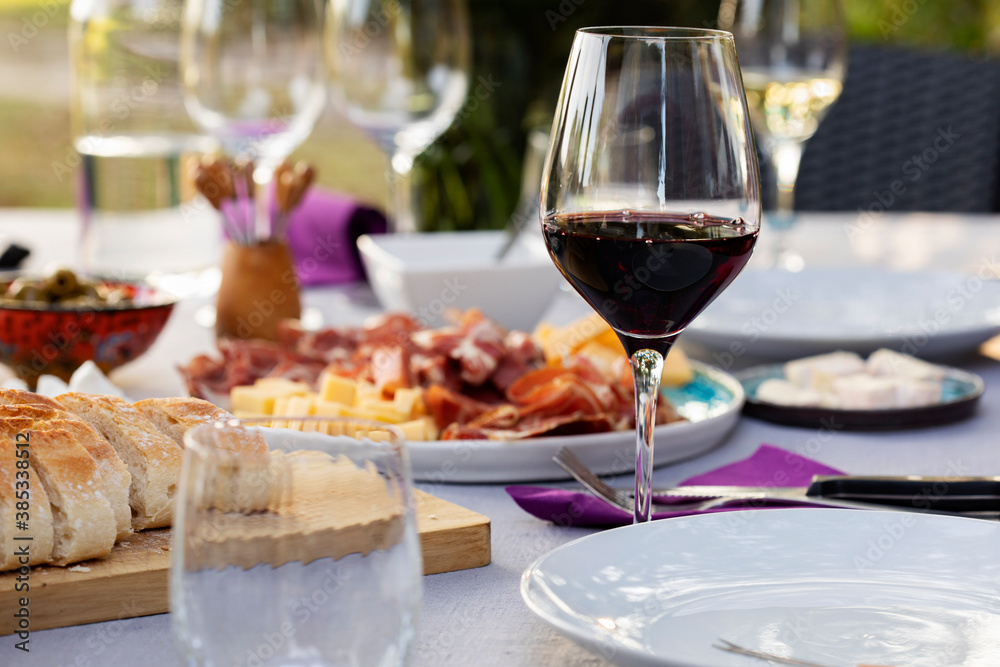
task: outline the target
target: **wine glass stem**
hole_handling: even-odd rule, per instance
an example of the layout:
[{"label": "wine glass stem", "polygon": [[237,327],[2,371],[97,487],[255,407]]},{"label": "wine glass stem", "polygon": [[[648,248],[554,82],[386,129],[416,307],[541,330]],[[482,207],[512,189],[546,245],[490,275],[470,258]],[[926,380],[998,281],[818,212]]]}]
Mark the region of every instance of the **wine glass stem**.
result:
[{"label": "wine glass stem", "polygon": [[636,450],[634,523],[647,522],[651,517],[651,480],[653,468],[653,434],[656,418],[656,410],[660,381],[664,359],[658,351],[643,349],[635,352],[630,359],[635,387],[636,417]]},{"label": "wine glass stem", "polygon": [[389,230],[394,233],[412,233],[418,231],[413,208],[411,182],[410,178],[414,161],[412,157],[402,152],[398,152],[392,156],[389,171],[387,175],[390,193],[389,201],[391,209],[389,219]]},{"label": "wine glass stem", "polygon": [[772,139],[770,157],[776,175],[776,186],[775,209],[772,213],[772,225],[775,236],[775,250],[776,264],[780,266],[789,259],[791,252],[788,245],[787,235],[794,222],[794,200],[795,186],[804,145],[802,141],[791,139]]},{"label": "wine glass stem", "polygon": [[772,159],[776,171],[777,191],[776,208],[779,213],[790,215],[794,209],[794,190],[804,146],[802,141],[787,139],[777,139],[774,144]]}]

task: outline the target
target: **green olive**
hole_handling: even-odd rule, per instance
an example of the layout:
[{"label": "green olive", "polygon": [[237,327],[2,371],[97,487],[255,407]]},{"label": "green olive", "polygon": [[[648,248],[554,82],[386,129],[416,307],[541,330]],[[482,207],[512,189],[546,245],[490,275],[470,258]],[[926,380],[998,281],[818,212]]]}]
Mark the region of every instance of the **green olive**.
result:
[{"label": "green olive", "polygon": [[20,284],[18,289],[12,294],[8,291],[9,298],[21,301],[39,301],[39,292],[38,287],[30,283]]},{"label": "green olive", "polygon": [[74,272],[68,269],[60,269],[55,272],[45,281],[47,290],[51,296],[53,301],[57,301],[61,298],[75,295],[79,286],[79,282]]}]

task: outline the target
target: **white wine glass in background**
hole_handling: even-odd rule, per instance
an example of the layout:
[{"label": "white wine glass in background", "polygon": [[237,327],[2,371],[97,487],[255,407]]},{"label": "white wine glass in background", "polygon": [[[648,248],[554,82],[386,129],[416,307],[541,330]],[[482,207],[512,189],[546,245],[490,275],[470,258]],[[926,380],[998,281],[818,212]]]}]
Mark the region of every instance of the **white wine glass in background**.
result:
[{"label": "white wine glass in background", "polygon": [[349,122],[366,133],[388,157],[390,162],[389,180],[392,230],[399,232],[417,231],[418,226],[411,202],[408,177],[416,157],[425,150],[451,125],[466,99],[470,64],[469,26],[464,0],[330,0],[327,13],[326,38],[326,55],[330,76],[332,102]]},{"label": "white wine glass in background", "polygon": [[250,232],[253,238],[263,240],[271,235],[269,215],[269,191],[276,168],[311,132],[325,104],[326,94],[322,55],[322,16],[319,4],[313,0],[187,0],[181,39],[181,69],[187,110],[194,122],[205,132],[218,140],[226,154],[240,162],[254,161],[253,179],[256,186],[256,212]]},{"label": "white wine glass in background", "polygon": [[735,37],[748,104],[757,141],[770,163],[777,187],[774,203],[775,209],[768,217],[776,232],[776,267],[795,271],[803,268],[802,256],[786,246],[785,234],[794,222],[794,188],[805,143],[814,134],[827,110],[840,95],[846,67],[847,52],[845,20],[839,0],[722,0],[719,16],[719,28],[731,31]]},{"label": "white wine glass in background", "polygon": [[218,287],[218,261],[221,250],[219,222],[209,204],[200,200],[188,175],[190,163],[218,146],[211,138],[201,134],[185,113],[178,66],[183,0],[151,0],[147,2],[74,0],[70,9],[69,41],[71,56],[71,119],[74,147],[80,156],[80,165],[56,164],[56,179],[77,179],[78,207],[82,223],[79,264],[88,272],[107,278],[147,280],[181,297],[210,295]]}]

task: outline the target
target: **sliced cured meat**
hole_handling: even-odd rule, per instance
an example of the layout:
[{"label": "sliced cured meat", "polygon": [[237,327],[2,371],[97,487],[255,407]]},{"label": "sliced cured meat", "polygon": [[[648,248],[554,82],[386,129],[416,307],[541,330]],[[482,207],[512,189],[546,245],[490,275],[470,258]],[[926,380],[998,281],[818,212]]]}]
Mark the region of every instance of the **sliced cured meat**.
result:
[{"label": "sliced cured meat", "polygon": [[438,385],[433,385],[425,393],[425,401],[439,428],[443,429],[453,423],[464,424],[491,410],[493,406],[467,397],[459,393]]},{"label": "sliced cured meat", "polygon": [[397,389],[412,387],[412,382],[409,353],[400,345],[384,346],[377,348],[372,352],[370,364],[372,380],[384,398],[392,399]]},{"label": "sliced cured meat", "polygon": [[480,426],[452,424],[441,433],[441,440],[485,439],[498,440],[517,440],[536,437],[563,435],[577,435],[606,432],[611,430],[611,425],[605,416],[574,416],[522,421],[514,429],[486,428]]}]

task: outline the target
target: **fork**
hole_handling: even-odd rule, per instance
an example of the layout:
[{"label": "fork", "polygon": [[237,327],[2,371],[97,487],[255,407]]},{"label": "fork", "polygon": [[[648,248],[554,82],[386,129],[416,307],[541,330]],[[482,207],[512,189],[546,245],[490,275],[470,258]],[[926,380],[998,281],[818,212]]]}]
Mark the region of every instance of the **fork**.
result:
[{"label": "fork", "polygon": [[[828,665],[802,660],[791,658],[787,658],[758,651],[751,650],[737,645],[729,641],[719,638],[719,644],[713,644],[712,647],[735,654],[748,656],[757,658],[761,660],[776,663],[801,667],[829,667]],[[859,665],[856,667],[881,667],[877,665]]]},{"label": "fork", "polygon": [[[613,488],[605,482],[595,473],[571,450],[566,447],[561,447],[552,459],[589,491],[599,498],[618,508],[630,513],[634,511],[634,496],[629,492]],[[653,506],[664,511],[689,512],[695,512],[713,508],[729,502],[731,498],[722,497],[679,503],[664,504],[653,502]]]}]

